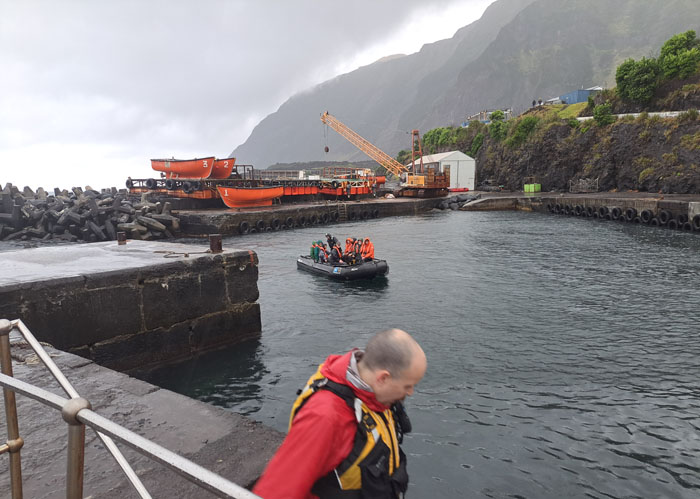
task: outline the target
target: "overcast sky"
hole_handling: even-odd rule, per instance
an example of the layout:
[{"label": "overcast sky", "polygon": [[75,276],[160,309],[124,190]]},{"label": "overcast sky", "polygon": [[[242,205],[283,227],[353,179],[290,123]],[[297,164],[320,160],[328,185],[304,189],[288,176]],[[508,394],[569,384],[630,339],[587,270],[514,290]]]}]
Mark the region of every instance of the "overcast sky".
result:
[{"label": "overcast sky", "polygon": [[73,186],[122,187],[127,176],[142,178],[153,176],[149,159],[165,157],[188,158],[210,156],[224,157],[246,140],[255,125],[294,94],[390,54],[417,52],[423,44],[452,36],[456,30],[478,19],[492,0],[192,0],[188,1],[106,0],[0,0],[0,185],[69,188]]}]

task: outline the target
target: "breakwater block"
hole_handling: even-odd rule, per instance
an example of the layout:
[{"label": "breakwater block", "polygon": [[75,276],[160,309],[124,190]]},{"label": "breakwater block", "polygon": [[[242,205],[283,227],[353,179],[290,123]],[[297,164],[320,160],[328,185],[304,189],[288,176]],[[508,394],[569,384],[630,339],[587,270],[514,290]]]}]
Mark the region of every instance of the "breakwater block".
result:
[{"label": "breakwater block", "polygon": [[[94,411],[120,425],[244,487],[251,487],[284,437],[279,432],[235,413],[197,401],[100,366],[89,360],[48,347],[49,354],[81,396],[89,400]],[[21,456],[24,498],[65,498],[67,427],[59,412],[23,395],[17,395],[17,408],[20,433],[24,440]],[[138,497],[136,493],[92,429],[86,429],[84,484],[84,497]],[[213,496],[156,462],[138,453],[122,443],[117,443],[119,448],[153,497],[179,497],[196,498]],[[29,346],[15,338],[12,342],[13,370],[16,378],[64,396],[48,371],[36,358]],[[10,472],[2,472],[0,476],[0,489],[8,492],[1,497],[10,497]],[[0,396],[0,411],[4,414],[3,400]]]},{"label": "breakwater block", "polygon": [[62,350],[71,352],[117,370],[142,369],[185,359],[200,353],[232,345],[260,336],[261,326],[257,281],[258,265],[257,255],[253,251],[230,249],[212,255],[205,246],[130,240],[125,246],[112,242],[27,249],[2,253],[3,264],[0,268],[0,317],[22,319],[38,338]]}]

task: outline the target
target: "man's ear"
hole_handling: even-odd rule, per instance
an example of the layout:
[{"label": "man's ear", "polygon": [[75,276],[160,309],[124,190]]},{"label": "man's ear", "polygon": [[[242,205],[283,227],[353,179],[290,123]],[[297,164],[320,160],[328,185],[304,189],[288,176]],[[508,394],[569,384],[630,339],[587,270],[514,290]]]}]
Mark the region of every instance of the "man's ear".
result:
[{"label": "man's ear", "polygon": [[391,376],[390,372],[387,370],[378,370],[376,374],[376,379],[378,383],[382,384],[386,382]]}]

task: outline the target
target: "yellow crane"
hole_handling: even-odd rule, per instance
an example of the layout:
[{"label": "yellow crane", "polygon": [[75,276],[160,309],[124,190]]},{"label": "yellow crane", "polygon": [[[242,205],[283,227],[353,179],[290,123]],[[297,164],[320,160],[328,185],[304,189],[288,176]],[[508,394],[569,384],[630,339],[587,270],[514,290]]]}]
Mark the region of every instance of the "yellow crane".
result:
[{"label": "yellow crane", "polygon": [[321,121],[332,128],[337,132],[379,164],[398,177],[408,172],[407,168],[355,132],[326,111],[321,116]]},{"label": "yellow crane", "polygon": [[[330,127],[382,166],[402,180],[400,194],[404,196],[419,197],[433,197],[445,195],[449,186],[449,171],[442,173],[433,168],[428,168],[427,175],[423,175],[422,151],[420,151],[421,157],[421,175],[417,175],[406,167],[365,139],[329,113],[325,111],[320,118],[323,123]],[[412,131],[412,142],[418,134],[417,130]],[[414,142],[411,149],[414,151]],[[420,140],[418,136],[418,143],[420,146]]]}]

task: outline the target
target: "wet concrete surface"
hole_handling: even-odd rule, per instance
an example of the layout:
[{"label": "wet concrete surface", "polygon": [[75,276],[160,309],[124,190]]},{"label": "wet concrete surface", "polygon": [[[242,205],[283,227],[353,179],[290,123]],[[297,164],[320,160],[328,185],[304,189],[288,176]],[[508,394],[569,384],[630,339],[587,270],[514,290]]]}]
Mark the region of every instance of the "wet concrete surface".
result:
[{"label": "wet concrete surface", "polygon": [[[148,439],[205,467],[242,486],[249,487],[257,478],[283,438],[282,434],[244,417],[174,393],[102,367],[86,359],[50,348],[46,349],[81,396],[87,398],[96,412]],[[20,434],[25,443],[21,452],[24,494],[26,498],[43,499],[65,497],[67,442],[67,427],[59,412],[19,394],[17,398]],[[88,427],[86,434],[85,478],[84,497],[97,498],[122,498],[139,497],[94,432]],[[214,497],[163,466],[121,444],[117,445],[153,497],[178,497],[187,498]],[[12,332],[15,377],[65,397],[63,392],[28,346],[16,343],[16,332]],[[10,497],[9,458],[0,455],[0,497]]]},{"label": "wet concrete surface", "polygon": [[146,268],[165,263],[164,257],[168,251],[174,258],[186,254],[193,256],[206,253],[203,248],[185,244],[141,241],[130,241],[124,245],[119,245],[114,241],[102,243],[80,244],[70,245],[70,255],[66,251],[67,245],[42,247],[41,252],[25,251],[6,252],[2,254],[2,266],[0,266],[0,281],[3,285],[75,277],[91,274],[122,270],[126,268]]}]

